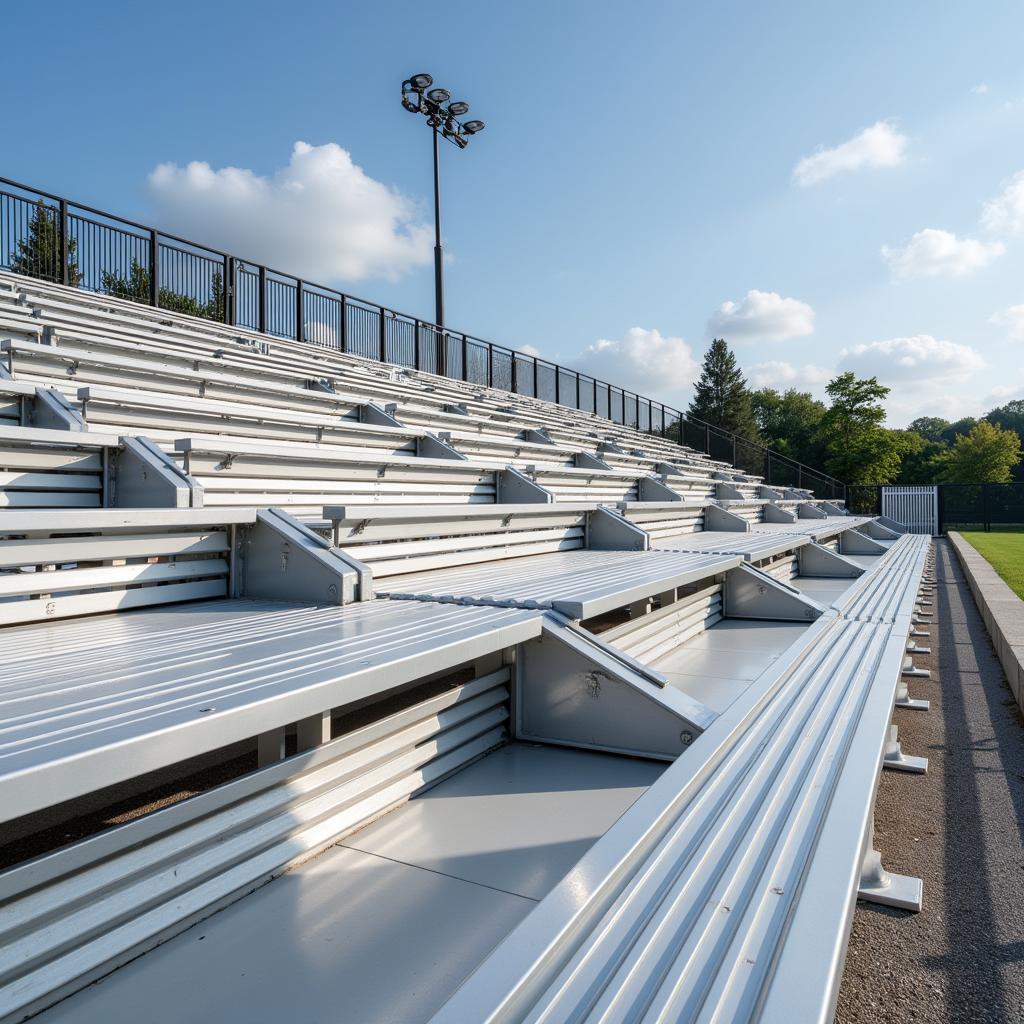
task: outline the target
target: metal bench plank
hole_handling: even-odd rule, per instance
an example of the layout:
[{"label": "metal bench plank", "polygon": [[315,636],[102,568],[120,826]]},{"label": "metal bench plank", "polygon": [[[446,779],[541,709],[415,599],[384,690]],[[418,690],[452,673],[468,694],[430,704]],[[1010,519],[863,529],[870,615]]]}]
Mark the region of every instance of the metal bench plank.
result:
[{"label": "metal bench plank", "polygon": [[8,631],[4,638],[8,666],[0,686],[0,812],[4,820],[377,693],[539,635],[542,616],[519,610],[378,602],[326,608],[226,600],[121,615],[67,629],[47,623]]}]

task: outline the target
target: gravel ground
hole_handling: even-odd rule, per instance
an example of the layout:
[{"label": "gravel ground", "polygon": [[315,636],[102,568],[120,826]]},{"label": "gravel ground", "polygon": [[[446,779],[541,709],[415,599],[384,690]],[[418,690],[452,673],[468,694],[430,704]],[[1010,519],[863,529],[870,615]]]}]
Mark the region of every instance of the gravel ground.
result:
[{"label": "gravel ground", "polygon": [[910,695],[931,699],[931,713],[896,711],[904,751],[930,757],[928,776],[883,772],[876,807],[876,845],[888,870],[917,875],[924,880],[924,911],[917,915],[861,904],[857,907],[836,1019],[841,1024],[1024,1022],[1024,726],[952,549],[942,541],[937,542],[937,581],[929,656],[915,655],[915,663],[932,670],[931,680],[910,680]]}]

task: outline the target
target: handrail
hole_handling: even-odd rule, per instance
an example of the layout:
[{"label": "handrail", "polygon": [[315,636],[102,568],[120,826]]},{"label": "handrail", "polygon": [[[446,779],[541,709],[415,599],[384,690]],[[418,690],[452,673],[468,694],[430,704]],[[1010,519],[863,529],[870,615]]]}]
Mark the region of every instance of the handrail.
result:
[{"label": "handrail", "polygon": [[[484,386],[552,401],[669,438],[739,467],[741,457],[748,471],[763,477],[769,486],[782,468],[787,479],[781,486],[815,485],[823,497],[846,497],[844,483],[787,455],[654,400],[545,359],[396,311],[376,303],[9,179],[0,176],[0,183],[29,196],[0,190],[0,268],[156,306],[286,338],[323,345],[368,358],[406,365]],[[19,244],[28,241],[39,208],[45,209],[57,236],[51,253],[18,253]],[[91,214],[113,223],[105,224],[81,214]]]}]

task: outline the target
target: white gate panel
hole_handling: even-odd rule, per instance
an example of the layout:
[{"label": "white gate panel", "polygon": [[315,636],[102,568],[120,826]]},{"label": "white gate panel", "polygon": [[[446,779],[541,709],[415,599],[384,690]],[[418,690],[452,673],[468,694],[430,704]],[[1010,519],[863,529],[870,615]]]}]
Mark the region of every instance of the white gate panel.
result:
[{"label": "white gate panel", "polygon": [[935,535],[938,531],[938,489],[934,486],[884,486],[882,490],[881,513],[895,520],[904,526],[909,533]]}]

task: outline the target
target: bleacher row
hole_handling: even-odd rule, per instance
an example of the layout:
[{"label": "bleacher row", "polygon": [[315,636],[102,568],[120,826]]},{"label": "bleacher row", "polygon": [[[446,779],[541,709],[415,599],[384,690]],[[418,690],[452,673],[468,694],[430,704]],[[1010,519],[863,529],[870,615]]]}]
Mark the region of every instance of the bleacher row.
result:
[{"label": "bleacher row", "polygon": [[0,815],[14,846],[91,807],[146,794],[153,778],[180,778],[243,753],[247,768],[180,801],[27,859],[8,854],[0,885],[0,1020],[200,1019],[317,1019],[330,1009],[347,1020],[830,1020],[856,898],[920,909],[920,882],[886,873],[873,846],[872,808],[880,769],[923,772],[927,763],[900,750],[893,713],[927,707],[906,689],[929,617],[930,540],[798,490],[781,490],[668,440],[579,411],[10,275],[0,275]]}]

